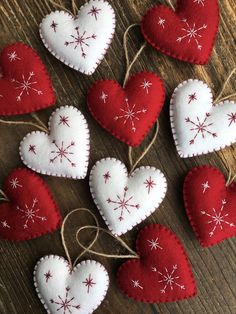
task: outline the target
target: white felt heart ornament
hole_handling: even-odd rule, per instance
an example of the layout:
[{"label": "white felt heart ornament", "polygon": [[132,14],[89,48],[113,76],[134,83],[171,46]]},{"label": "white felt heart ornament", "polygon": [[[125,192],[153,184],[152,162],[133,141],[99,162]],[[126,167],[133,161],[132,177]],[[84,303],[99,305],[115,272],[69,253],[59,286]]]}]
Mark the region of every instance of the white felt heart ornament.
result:
[{"label": "white felt heart ornament", "polygon": [[49,14],[43,19],[40,25],[40,35],[43,42],[47,49],[58,59],[72,68],[88,75],[92,74],[100,63],[104,56],[112,40],[115,29],[115,14],[113,9],[108,2],[101,0],[90,0],[81,7],[76,17],[75,17],[64,11],[56,11]]},{"label": "white felt heart ornament", "polygon": [[222,149],[236,142],[236,103],[228,100],[215,105],[213,103],[212,93],[209,87],[202,81],[190,79],[180,84],[175,90],[171,98],[170,111],[170,117],[172,130],[178,153],[182,158],[193,157],[193,156],[205,154]]},{"label": "white felt heart ornament", "polygon": [[70,106],[62,106],[52,113],[49,122],[49,134],[37,131],[27,134],[21,142],[20,145],[20,155],[23,162],[26,166],[39,173],[55,176],[76,179],[83,179],[87,173],[88,163],[90,144],[89,131],[87,123],[84,117],[77,108]]},{"label": "white felt heart ornament", "polygon": [[62,257],[55,255],[50,255],[44,257],[39,260],[35,267],[34,274],[34,282],[37,293],[40,299],[48,313],[53,314],[59,313],[66,314],[86,314],[93,313],[104,299],[108,289],[109,281],[108,274],[104,266],[97,262],[92,260],[85,260],[79,264],[70,271],[69,263]]},{"label": "white felt heart ornament", "polygon": [[92,169],[90,175],[90,190],[95,203],[109,228],[114,235],[120,235],[125,233],[146,218],[158,208],[162,201],[167,191],[167,184],[166,179],[161,171],[152,167],[141,167],[137,169],[129,176],[125,165],[118,160],[113,158],[106,158],[97,162]]}]

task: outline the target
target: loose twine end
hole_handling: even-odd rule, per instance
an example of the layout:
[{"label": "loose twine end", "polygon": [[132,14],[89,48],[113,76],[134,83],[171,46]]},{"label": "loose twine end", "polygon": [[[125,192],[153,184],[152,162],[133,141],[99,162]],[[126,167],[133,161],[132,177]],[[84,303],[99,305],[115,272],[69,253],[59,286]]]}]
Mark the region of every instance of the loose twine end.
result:
[{"label": "loose twine end", "polygon": [[236,71],[236,66],[230,73],[224,83],[220,92],[214,101],[214,104],[216,104],[233,97],[236,96],[236,93],[231,94],[227,96],[223,97],[222,96],[231,78],[235,73]]},{"label": "loose twine end", "polygon": [[67,12],[71,15],[72,15],[76,16],[78,12],[78,8],[76,4],[76,0],[71,0],[72,11],[71,11],[64,6],[61,2],[60,0],[60,3],[57,3],[57,2],[53,0],[49,0],[50,4],[57,8],[63,10]]},{"label": "loose twine end", "polygon": [[5,193],[1,188],[0,190],[0,201],[10,202],[8,201],[10,201],[6,194]]},{"label": "loose twine end", "polygon": [[230,167],[229,166],[229,171],[228,178],[226,183],[226,187],[229,187],[232,183],[233,185],[233,183],[236,179],[236,173],[233,177],[232,175],[232,171]]}]

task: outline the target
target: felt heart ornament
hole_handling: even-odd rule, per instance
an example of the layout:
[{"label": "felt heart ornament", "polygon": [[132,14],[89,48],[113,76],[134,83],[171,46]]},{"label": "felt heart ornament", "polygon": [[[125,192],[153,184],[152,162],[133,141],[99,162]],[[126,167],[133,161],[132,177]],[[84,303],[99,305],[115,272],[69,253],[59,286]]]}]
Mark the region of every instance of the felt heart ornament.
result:
[{"label": "felt heart ornament", "polygon": [[38,175],[27,169],[23,168],[19,168],[12,171],[5,180],[4,186],[4,190],[8,200],[0,205],[0,237],[8,240],[17,241],[29,240],[54,231],[61,225],[61,216],[58,208],[49,189],[43,180]]},{"label": "felt heart ornament", "polygon": [[70,67],[85,74],[92,75],[102,60],[112,40],[115,29],[115,14],[113,9],[108,2],[101,0],[90,0],[81,7],[76,17],[73,16],[64,11],[56,11],[51,13],[44,18],[40,26],[40,35],[43,42],[47,49],[58,59]]},{"label": "felt heart ornament", "polygon": [[184,196],[185,208],[191,225],[200,243],[204,247],[208,247],[216,244],[226,239],[236,235],[236,213],[235,209],[236,199],[236,186],[235,182],[227,186],[223,175],[218,169],[210,166],[203,166],[201,167],[193,168],[186,177],[184,184]]},{"label": "felt heart ornament", "polygon": [[86,260],[74,267],[72,271],[70,271],[69,263],[62,257],[55,255],[50,255],[44,257],[39,260],[35,267],[34,274],[34,282],[37,293],[47,312],[53,314],[60,313],[69,314],[74,314],[78,313],[85,314],[89,314],[96,310],[103,300],[108,290],[109,280],[108,274],[104,266],[97,262],[92,260]]},{"label": "felt heart ornament", "polygon": [[136,242],[137,252],[141,258],[129,260],[120,266],[118,270],[117,277],[118,285],[125,295],[138,301],[153,303],[171,302],[186,299],[196,295],[196,289],[195,282],[189,261],[186,253],[180,241],[174,233],[162,225],[157,224],[153,224],[147,226],[140,231]]},{"label": "felt heart ornament", "polygon": [[91,88],[88,94],[87,101],[90,112],[99,124],[118,139],[130,146],[138,146],[143,140],[152,126],[156,121],[160,113],[164,103],[165,96],[165,92],[162,80],[155,74],[150,72],[142,72],[134,75],[129,79],[124,89],[115,81],[111,80],[107,80],[97,81]]},{"label": "felt heart ornament", "polygon": [[90,175],[90,190],[95,203],[107,225],[114,235],[122,235],[145,219],[158,208],[163,200],[167,190],[167,185],[166,178],[160,170],[152,167],[141,167],[137,169],[130,175],[128,175],[125,165],[118,160],[113,158],[106,158],[97,162],[92,169]]},{"label": "felt heart ornament", "polygon": [[37,172],[44,174],[61,177],[76,179],[83,179],[86,175],[87,171],[90,145],[88,125],[84,117],[77,108],[70,106],[62,106],[52,113],[49,122],[49,127],[50,133],[48,134],[38,131],[29,133],[22,141],[20,144],[20,155],[23,162],[26,166]]},{"label": "felt heart ornament", "polygon": [[149,10],[142,19],[141,28],[143,34],[148,43],[152,45],[157,50],[167,55],[180,60],[195,64],[206,64],[210,57],[217,33],[219,21],[219,12],[217,0],[178,0],[176,11],[162,5],[155,6]]},{"label": "felt heart ornament", "polygon": [[212,93],[209,87],[202,81],[190,79],[180,84],[175,90],[171,98],[170,111],[170,116],[172,131],[179,156],[185,158],[205,154],[219,150],[236,142],[236,103],[232,101],[225,101],[213,106]]},{"label": "felt heart ornament", "polygon": [[23,43],[17,42],[18,43],[11,44],[5,47],[1,53],[0,58],[0,66],[1,70],[0,83],[0,115],[15,115],[28,113],[52,106],[55,102],[55,96],[47,70],[39,57],[32,48]]}]

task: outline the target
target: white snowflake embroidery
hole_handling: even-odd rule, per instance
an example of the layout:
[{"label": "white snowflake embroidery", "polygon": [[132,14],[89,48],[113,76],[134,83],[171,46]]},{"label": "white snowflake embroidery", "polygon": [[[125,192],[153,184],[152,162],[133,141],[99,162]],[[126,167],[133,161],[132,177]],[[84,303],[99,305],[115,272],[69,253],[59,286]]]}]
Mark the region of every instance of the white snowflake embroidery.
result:
[{"label": "white snowflake embroidery", "polygon": [[235,113],[231,112],[233,113],[226,115],[230,118],[228,118],[229,122],[229,126],[228,124],[229,128],[233,123],[236,123],[236,111]]},{"label": "white snowflake embroidery", "polygon": [[12,189],[17,189],[18,187],[22,187],[22,186],[19,182],[18,178],[17,177],[12,179],[8,182],[11,184]]},{"label": "white snowflake embroidery", "polygon": [[183,27],[182,30],[186,33],[182,36],[178,37],[176,41],[180,43],[185,39],[188,39],[188,44],[193,40],[196,44],[198,49],[200,50],[202,49],[202,45],[199,42],[199,38],[203,37],[202,36],[199,32],[205,30],[207,27],[207,25],[205,24],[200,27],[197,28],[195,22],[192,27],[189,24],[186,19],[184,19],[182,20],[186,27],[187,28]]},{"label": "white snowflake embroidery", "polygon": [[[59,295],[57,296],[58,300],[50,299],[51,304],[55,304],[59,306],[56,310],[58,313],[69,314],[70,314],[74,313],[73,309],[79,310],[80,309],[80,305],[78,304],[74,304],[75,297],[71,296],[73,297],[69,297],[70,287],[66,287],[65,292],[65,297],[63,297]],[[60,312],[58,312],[59,310]]]},{"label": "white snowflake embroidery", "polygon": [[209,182],[207,181],[203,183],[202,186],[203,190],[203,194],[205,194],[206,190],[209,189],[210,189]]},{"label": "white snowflake embroidery", "polygon": [[140,284],[139,280],[131,280],[131,282],[134,288],[138,288],[142,290],[143,290],[143,288]]},{"label": "white snowflake embroidery", "polygon": [[108,198],[107,201],[108,204],[113,204],[118,205],[114,208],[113,209],[114,211],[119,210],[120,210],[120,215],[119,219],[121,222],[124,218],[124,213],[125,209],[130,215],[130,210],[134,208],[139,209],[140,207],[140,205],[131,203],[131,201],[133,198],[133,196],[127,196],[128,191],[128,187],[125,187],[124,190],[123,195],[121,196],[117,194],[116,199],[117,200],[113,200],[110,198]]},{"label": "white snowflake embroidery", "polygon": [[11,82],[16,84],[17,86],[14,88],[18,90],[19,88],[20,92],[18,96],[17,94],[16,100],[18,101],[21,101],[23,95],[29,95],[31,91],[35,92],[38,95],[42,95],[43,93],[42,91],[35,88],[34,86],[38,83],[37,81],[33,81],[34,73],[35,72],[29,72],[28,78],[26,79],[23,73],[22,76],[22,81],[19,81],[13,78],[11,81]]},{"label": "white snowflake embroidery", "polygon": [[53,163],[58,159],[62,164],[63,160],[67,160],[70,164],[72,167],[76,167],[76,164],[70,159],[70,155],[72,155],[75,153],[70,150],[74,147],[75,147],[75,143],[72,141],[69,145],[65,146],[64,145],[64,141],[62,141],[60,147],[59,145],[55,140],[51,142],[54,144],[56,149],[51,151],[51,154],[54,154],[54,157],[50,159],[50,162]]},{"label": "white snowflake embroidery", "polygon": [[134,132],[136,132],[135,120],[139,121],[140,120],[138,116],[136,116],[147,112],[146,108],[145,110],[144,108],[136,111],[135,110],[136,105],[134,104],[132,108],[130,108],[129,102],[127,98],[126,101],[126,108],[124,109],[121,108],[120,110],[121,110],[123,114],[119,116],[115,116],[114,119],[116,121],[122,119],[124,119],[124,123],[122,124],[126,124],[129,120],[131,124],[131,130]]},{"label": "white snowflake embroidery", "polygon": [[148,241],[150,248],[151,246],[151,250],[155,249],[153,250],[162,249],[160,250],[164,249],[160,246],[159,240],[158,242],[159,238],[158,237],[154,240],[155,239],[147,240],[147,243]]},{"label": "white snowflake embroidery", "polygon": [[171,271],[167,271],[169,270],[165,267],[165,273],[163,272],[158,271],[158,273],[161,277],[162,279],[157,282],[162,283],[163,283],[164,286],[161,290],[160,288],[161,293],[165,294],[168,287],[172,290],[173,290],[175,286],[179,287],[181,290],[185,290],[185,286],[178,283],[177,280],[181,277],[177,276],[176,277],[176,272],[178,268],[177,265],[173,265]]},{"label": "white snowflake embroidery", "polygon": [[207,125],[207,120],[209,119],[210,115],[209,113],[206,113],[204,120],[201,122],[199,118],[200,117],[197,117],[197,121],[195,122],[189,118],[187,118],[184,120],[188,123],[193,125],[193,128],[190,129],[190,131],[196,131],[194,136],[193,139],[190,140],[190,145],[194,144],[197,137],[201,135],[204,140],[207,134],[213,137],[213,138],[217,137],[217,134],[210,131],[209,128],[210,127],[214,124],[212,123],[208,123]]},{"label": "white snowflake embroidery", "polygon": [[204,5],[205,0],[194,0],[194,3],[196,3],[200,5],[200,3],[203,7]]},{"label": "white snowflake embroidery", "polygon": [[42,216],[39,216],[38,213],[41,210],[38,208],[36,208],[36,206],[38,202],[37,198],[33,199],[33,200],[31,205],[25,204],[25,208],[23,209],[18,206],[15,208],[18,210],[22,213],[22,218],[25,219],[24,225],[24,229],[27,229],[29,226],[29,222],[35,223],[36,218],[37,219],[42,221],[46,221],[47,220],[46,217]]},{"label": "white snowflake embroidery", "polygon": [[21,60],[21,57],[20,59],[15,51],[14,51],[10,53],[8,53],[8,57],[10,61],[11,62],[17,60]]},{"label": "white snowflake embroidery", "polygon": [[160,25],[164,30],[165,26],[165,22],[166,20],[160,17],[158,19],[158,25]]},{"label": "white snowflake embroidery", "polygon": [[107,100],[108,96],[103,90],[100,96],[100,98],[104,103],[105,105],[106,102],[106,98]]},{"label": "white snowflake embroidery", "polygon": [[91,35],[92,36],[87,36],[85,31],[82,33],[80,33],[79,27],[77,27],[75,28],[76,34],[74,35],[69,35],[71,36],[73,40],[71,41],[67,41],[65,42],[65,46],[69,46],[70,45],[74,46],[74,50],[75,50],[79,47],[81,52],[81,56],[84,58],[86,58],[86,54],[84,49],[85,47],[89,47],[88,41],[92,39],[94,40],[97,38],[95,34]]},{"label": "white snowflake embroidery", "polygon": [[140,86],[141,87],[145,90],[147,94],[149,94],[149,90],[152,85],[152,83],[151,82],[146,80],[145,78],[143,82]]},{"label": "white snowflake embroidery", "polygon": [[6,220],[5,221],[1,221],[1,223],[3,228],[7,228],[10,229],[10,224],[9,226]]},{"label": "white snowflake embroidery", "polygon": [[223,228],[224,224],[229,226],[230,227],[235,227],[235,224],[231,222],[229,222],[225,219],[230,215],[228,213],[224,213],[223,215],[224,208],[227,203],[226,200],[222,200],[221,208],[220,208],[218,212],[217,212],[215,208],[212,209],[212,213],[209,213],[203,210],[202,209],[201,214],[206,216],[210,218],[210,219],[207,223],[212,225],[213,226],[211,232],[210,230],[209,235],[211,238],[214,234],[218,226],[221,229],[219,230],[223,230]]}]

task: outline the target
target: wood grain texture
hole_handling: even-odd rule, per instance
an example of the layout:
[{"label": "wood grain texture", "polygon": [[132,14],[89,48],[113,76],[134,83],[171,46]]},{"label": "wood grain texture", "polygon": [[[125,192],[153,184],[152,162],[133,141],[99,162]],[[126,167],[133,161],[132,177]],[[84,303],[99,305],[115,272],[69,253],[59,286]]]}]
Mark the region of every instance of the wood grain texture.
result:
[{"label": "wood grain texture", "polygon": [[[198,294],[195,298],[176,303],[153,305],[138,303],[127,298],[120,292],[115,283],[115,273],[122,261],[94,257],[87,254],[87,257],[96,259],[108,269],[111,282],[109,291],[105,300],[96,312],[103,314],[110,313],[119,314],[126,313],[144,314],[159,313],[172,314],[185,313],[189,314],[216,313],[232,314],[236,312],[236,237],[209,249],[204,249],[200,247],[191,229],[184,211],[182,189],[184,177],[191,168],[198,165],[209,164],[219,167],[227,176],[227,164],[236,174],[236,145],[217,153],[190,159],[181,159],[177,156],[170,128],[168,109],[170,96],[176,86],[185,79],[194,78],[205,80],[217,94],[224,80],[235,65],[235,43],[236,25],[235,20],[236,0],[219,0],[221,17],[219,31],[211,60],[207,66],[195,66],[174,60],[162,55],[149,46],[144,51],[132,71],[148,70],[156,72],[164,79],[167,93],[166,103],[160,117],[160,130],[157,141],[150,152],[141,164],[155,166],[166,174],[168,181],[168,193],[160,208],[143,223],[122,237],[134,248],[136,235],[139,229],[149,223],[161,223],[170,228],[182,239],[192,264],[198,288]],[[104,131],[91,117],[86,106],[86,94],[89,87],[96,79],[107,78],[116,79],[121,83],[125,73],[122,45],[122,37],[125,30],[130,24],[138,22],[147,9],[161,1],[153,0],[109,0],[116,12],[117,22],[116,33],[112,44],[105,58],[93,76],[88,77],[77,72],[64,65],[52,56],[44,47],[39,37],[38,26],[43,17],[53,9],[48,0],[1,0],[0,38],[1,48],[14,41],[22,41],[32,46],[42,58],[50,73],[57,96],[56,106],[73,105],[80,109],[87,119],[91,130],[91,153],[89,170],[97,160],[108,156],[117,158],[128,164],[127,147]],[[34,240],[17,244],[0,240],[0,314],[39,314],[45,312],[35,292],[32,277],[33,268],[39,258],[47,254],[58,254],[64,256],[59,231]],[[72,209],[78,207],[88,207],[99,216],[89,192],[88,179],[76,181],[44,176],[45,180],[54,194],[64,216]],[[0,126],[0,175],[1,183],[7,174],[16,167],[22,165],[18,153],[18,147],[21,140],[32,128],[25,126]],[[85,214],[73,218],[73,224],[68,227],[68,241],[72,256],[76,257],[79,250],[72,237],[76,227],[93,222]],[[143,40],[140,31],[137,29],[132,31],[129,40],[129,54],[133,57]],[[101,237],[96,246],[96,250],[123,252],[118,244],[110,245],[111,239]],[[54,107],[38,113],[39,117],[46,123]],[[230,95],[236,87],[233,79],[225,92]],[[135,151],[136,157],[148,142],[149,136],[143,145]],[[70,9],[70,0],[62,2]],[[24,115],[23,119],[30,120],[30,116]],[[84,1],[78,0],[78,5],[82,5]],[[102,227],[104,222],[99,217]]]}]

